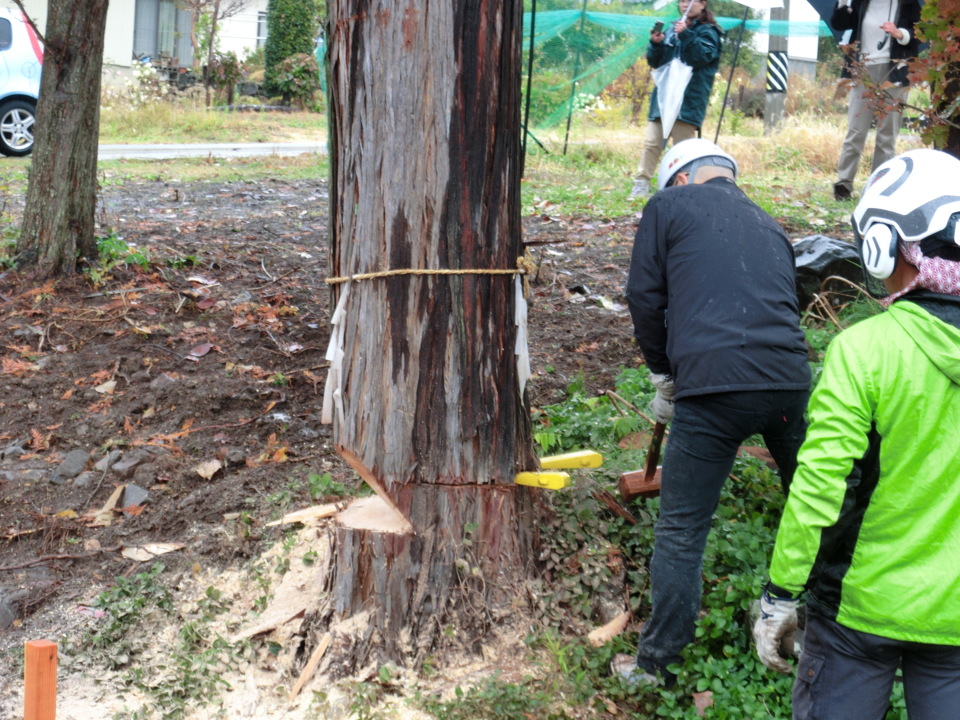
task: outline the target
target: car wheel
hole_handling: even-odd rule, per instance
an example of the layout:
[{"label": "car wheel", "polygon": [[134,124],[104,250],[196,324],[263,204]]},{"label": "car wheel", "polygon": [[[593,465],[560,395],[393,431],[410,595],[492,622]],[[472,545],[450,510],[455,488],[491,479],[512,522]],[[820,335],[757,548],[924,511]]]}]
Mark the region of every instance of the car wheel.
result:
[{"label": "car wheel", "polygon": [[32,151],[34,144],[35,105],[24,100],[13,100],[0,105],[0,153],[10,156],[23,156],[28,154]]}]

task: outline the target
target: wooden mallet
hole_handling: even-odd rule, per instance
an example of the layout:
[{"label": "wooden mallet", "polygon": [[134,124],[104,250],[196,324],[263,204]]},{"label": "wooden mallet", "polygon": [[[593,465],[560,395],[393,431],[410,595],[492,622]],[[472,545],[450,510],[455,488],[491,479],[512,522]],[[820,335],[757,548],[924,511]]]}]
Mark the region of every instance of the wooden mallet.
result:
[{"label": "wooden mallet", "polygon": [[624,502],[629,502],[639,497],[649,498],[658,496],[660,492],[661,469],[658,465],[662,443],[666,427],[664,423],[656,422],[647,454],[645,465],[643,470],[625,472],[621,474],[618,485],[619,492]]}]

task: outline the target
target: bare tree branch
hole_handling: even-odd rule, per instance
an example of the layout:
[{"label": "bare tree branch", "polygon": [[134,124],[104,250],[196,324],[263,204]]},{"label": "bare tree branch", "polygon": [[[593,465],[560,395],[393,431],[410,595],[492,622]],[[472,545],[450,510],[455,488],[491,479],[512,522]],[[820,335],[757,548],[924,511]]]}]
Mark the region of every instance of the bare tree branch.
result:
[{"label": "bare tree branch", "polygon": [[210,49],[212,53],[215,42],[217,27],[224,20],[235,16],[244,11],[250,5],[250,0],[176,0],[177,7],[190,13],[192,18],[190,34],[190,39],[194,54],[195,63],[199,63],[200,59],[199,52],[199,41],[196,31],[196,27],[201,17],[205,15],[210,15],[212,20],[210,42]]},{"label": "bare tree branch", "polygon": [[47,42],[32,18],[29,15],[23,5],[21,0],[12,0],[23,13],[24,17],[35,33],[43,45],[46,46]]}]

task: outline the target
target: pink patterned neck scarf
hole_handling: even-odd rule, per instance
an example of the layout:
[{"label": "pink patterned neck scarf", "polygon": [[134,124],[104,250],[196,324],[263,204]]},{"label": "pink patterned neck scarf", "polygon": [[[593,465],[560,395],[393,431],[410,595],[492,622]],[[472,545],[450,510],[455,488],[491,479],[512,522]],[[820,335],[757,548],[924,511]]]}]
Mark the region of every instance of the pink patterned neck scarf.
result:
[{"label": "pink patterned neck scarf", "polygon": [[960,296],[960,263],[940,258],[925,257],[920,250],[920,243],[914,242],[904,242],[900,240],[899,249],[908,262],[919,270],[919,274],[903,289],[882,299],[881,304],[885,307],[889,307],[896,299],[917,288],[924,288],[937,293],[956,296]]}]

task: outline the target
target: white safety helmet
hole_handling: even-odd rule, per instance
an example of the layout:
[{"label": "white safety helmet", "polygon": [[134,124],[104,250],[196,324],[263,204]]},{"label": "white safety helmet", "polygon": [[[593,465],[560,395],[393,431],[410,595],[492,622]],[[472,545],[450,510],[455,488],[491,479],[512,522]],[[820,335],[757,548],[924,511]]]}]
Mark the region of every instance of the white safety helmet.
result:
[{"label": "white safety helmet", "polygon": [[691,179],[700,166],[715,166],[724,167],[732,170],[735,180],[738,173],[738,166],[735,159],[712,142],[701,138],[692,138],[675,144],[666,154],[660,164],[657,176],[660,190],[669,187],[679,172],[691,172]]},{"label": "white safety helmet", "polygon": [[882,280],[891,276],[896,265],[898,241],[921,242],[929,239],[929,246],[960,245],[960,161],[947,153],[931,149],[919,149],[904,153],[882,164],[871,174],[851,220],[865,275]]}]

